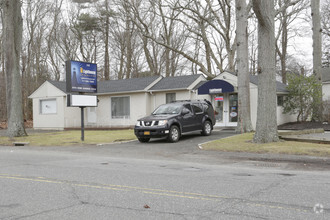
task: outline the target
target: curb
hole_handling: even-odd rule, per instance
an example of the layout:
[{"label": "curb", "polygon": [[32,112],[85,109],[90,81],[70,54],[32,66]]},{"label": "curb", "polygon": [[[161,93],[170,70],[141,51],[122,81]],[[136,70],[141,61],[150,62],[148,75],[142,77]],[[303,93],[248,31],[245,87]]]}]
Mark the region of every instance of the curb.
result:
[{"label": "curb", "polygon": [[230,159],[236,159],[252,161],[274,162],[289,163],[296,163],[311,164],[315,164],[330,165],[330,157],[318,157],[314,156],[294,155],[270,154],[245,153],[243,153],[245,152],[221,152],[222,155],[229,158]]},{"label": "curb", "polygon": [[317,137],[309,137],[303,136],[301,135],[316,134],[320,134],[325,132],[323,128],[319,128],[321,129],[308,129],[296,131],[279,131],[279,138],[288,141],[305,142],[309,143],[326,144],[330,144],[330,139]]},{"label": "curb", "polygon": [[311,134],[318,133],[324,133],[324,129],[322,128],[318,129],[306,129],[302,130],[290,131],[278,131],[278,132],[280,136],[295,135]]}]

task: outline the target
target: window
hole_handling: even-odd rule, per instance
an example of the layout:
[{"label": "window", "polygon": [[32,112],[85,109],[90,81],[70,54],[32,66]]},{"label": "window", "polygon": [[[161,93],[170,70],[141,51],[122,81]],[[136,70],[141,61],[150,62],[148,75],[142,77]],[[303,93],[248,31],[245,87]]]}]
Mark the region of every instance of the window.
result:
[{"label": "window", "polygon": [[279,95],[278,97],[277,95],[277,106],[283,106],[285,98],[283,95]]},{"label": "window", "polygon": [[57,112],[57,108],[56,99],[48,99],[46,100],[40,100],[40,114],[56,114]]},{"label": "window", "polygon": [[166,93],[166,103],[170,103],[174,101],[176,101],[176,93]]},{"label": "window", "polygon": [[193,104],[192,107],[194,110],[195,114],[198,114],[203,113],[202,106],[199,104]]},{"label": "window", "polygon": [[111,112],[112,118],[129,118],[130,116],[130,97],[112,97],[111,100]]},{"label": "window", "polygon": [[187,108],[191,113],[192,111],[192,109],[190,104],[185,104],[184,107]]}]

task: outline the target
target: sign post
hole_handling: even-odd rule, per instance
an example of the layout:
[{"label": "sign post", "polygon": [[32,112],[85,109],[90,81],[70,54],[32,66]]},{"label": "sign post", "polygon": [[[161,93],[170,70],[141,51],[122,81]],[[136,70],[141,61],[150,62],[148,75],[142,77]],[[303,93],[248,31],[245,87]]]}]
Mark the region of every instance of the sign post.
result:
[{"label": "sign post", "polygon": [[80,93],[76,95],[72,94],[67,94],[67,107],[79,107],[81,110],[81,141],[84,141],[84,107],[97,107],[97,95],[82,95],[85,93],[97,93],[97,66],[96,64],[70,60],[66,62],[66,91],[69,93]]},{"label": "sign post", "polygon": [[84,108],[86,107],[80,107],[81,111],[81,141],[84,141]]}]

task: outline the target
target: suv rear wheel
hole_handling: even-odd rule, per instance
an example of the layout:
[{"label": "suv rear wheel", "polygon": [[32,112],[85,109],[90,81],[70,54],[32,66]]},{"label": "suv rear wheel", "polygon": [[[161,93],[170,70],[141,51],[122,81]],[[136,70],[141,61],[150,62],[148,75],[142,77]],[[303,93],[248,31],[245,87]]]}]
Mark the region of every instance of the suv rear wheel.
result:
[{"label": "suv rear wheel", "polygon": [[202,134],[202,135],[207,136],[209,136],[211,133],[212,129],[211,122],[209,121],[205,121],[203,125]]},{"label": "suv rear wheel", "polygon": [[168,140],[169,141],[173,143],[173,142],[177,142],[179,140],[180,136],[180,131],[178,127],[179,126],[173,125],[172,125],[169,131]]}]

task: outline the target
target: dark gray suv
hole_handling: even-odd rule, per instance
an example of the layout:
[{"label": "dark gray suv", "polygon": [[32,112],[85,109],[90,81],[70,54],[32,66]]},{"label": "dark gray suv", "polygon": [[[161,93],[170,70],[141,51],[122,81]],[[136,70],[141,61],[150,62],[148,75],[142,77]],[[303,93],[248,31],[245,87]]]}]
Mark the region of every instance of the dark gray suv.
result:
[{"label": "dark gray suv", "polygon": [[183,101],[177,101],[159,106],[151,115],[143,118],[139,119],[134,129],[135,134],[140,142],[148,142],[150,138],[154,138],[167,137],[168,141],[173,142],[177,142],[182,134],[188,132],[201,130],[202,135],[210,135],[213,129],[215,122],[214,110],[211,104],[208,100],[185,100]]}]

